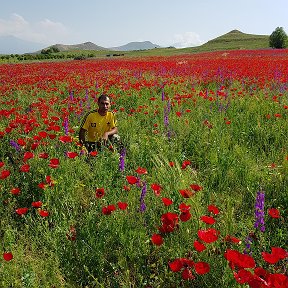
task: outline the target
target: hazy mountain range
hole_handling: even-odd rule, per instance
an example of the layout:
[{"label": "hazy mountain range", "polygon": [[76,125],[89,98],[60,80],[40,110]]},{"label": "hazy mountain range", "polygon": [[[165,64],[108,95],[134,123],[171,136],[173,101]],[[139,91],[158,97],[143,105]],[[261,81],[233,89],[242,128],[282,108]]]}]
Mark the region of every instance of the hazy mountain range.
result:
[{"label": "hazy mountain range", "polygon": [[144,50],[156,48],[160,48],[160,46],[149,41],[137,42],[131,42],[121,46],[108,48],[99,46],[91,42],[87,42],[79,44],[70,45],[60,44],[55,44],[47,47],[43,44],[32,42],[26,41],[13,36],[0,36],[0,54],[16,54],[35,53],[39,52],[44,49],[51,47],[57,47],[60,51],[81,50],[98,50],[96,51],[103,50],[125,51],[140,50]]},{"label": "hazy mountain range", "polygon": [[[0,36],[0,54],[32,54],[41,53],[41,49],[47,49],[51,47],[56,47],[61,51],[86,50],[97,51],[126,51],[145,50],[157,48],[165,48],[153,43],[149,41],[135,42],[131,42],[121,46],[108,48],[97,45],[91,42],[87,42],[79,44],[68,45],[62,44],[56,44],[46,47],[42,44],[22,40],[12,36]],[[193,48],[198,48],[199,51],[234,49],[264,49],[269,48],[269,35],[257,35],[244,33],[238,30],[233,30],[227,33],[209,41],[199,46]],[[176,46],[176,44],[171,46],[169,47]]]}]

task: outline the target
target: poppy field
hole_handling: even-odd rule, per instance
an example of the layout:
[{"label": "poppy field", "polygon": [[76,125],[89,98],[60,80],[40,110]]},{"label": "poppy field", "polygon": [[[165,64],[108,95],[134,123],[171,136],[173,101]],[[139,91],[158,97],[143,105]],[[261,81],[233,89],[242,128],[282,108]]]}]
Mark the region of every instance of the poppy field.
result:
[{"label": "poppy field", "polygon": [[[288,50],[247,50],[223,51],[160,57],[92,59],[81,61],[41,62],[0,65],[0,200],[1,238],[0,287],[176,287],[221,287],[288,288],[287,262],[288,258],[288,218]],[[109,146],[89,154],[78,142],[79,124],[88,111],[97,108],[97,99],[103,92],[112,98],[111,110],[116,114],[119,132],[124,148]]]}]

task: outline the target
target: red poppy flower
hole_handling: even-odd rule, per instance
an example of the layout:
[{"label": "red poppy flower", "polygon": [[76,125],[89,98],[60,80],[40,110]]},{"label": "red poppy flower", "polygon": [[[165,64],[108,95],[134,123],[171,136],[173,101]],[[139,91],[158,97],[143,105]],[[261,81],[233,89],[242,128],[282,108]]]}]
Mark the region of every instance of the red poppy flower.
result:
[{"label": "red poppy flower", "polygon": [[218,239],[218,235],[220,234],[218,230],[211,228],[209,228],[205,230],[198,230],[198,234],[197,232],[199,238],[206,243],[210,243],[214,242]]},{"label": "red poppy flower", "polygon": [[191,207],[191,205],[186,205],[185,203],[181,203],[179,206],[179,210],[182,212],[185,212],[190,211]]},{"label": "red poppy flower", "polygon": [[236,281],[241,284],[249,283],[253,278],[253,274],[249,271],[244,269],[240,269],[237,274],[235,271],[233,274]]},{"label": "red poppy flower", "polygon": [[73,159],[78,156],[78,153],[74,152],[67,152],[66,155],[68,158],[72,158]]},{"label": "red poppy flower", "polygon": [[272,254],[277,256],[280,260],[285,259],[288,257],[288,252],[284,249],[280,247],[271,247],[271,252]]},{"label": "red poppy flower", "polygon": [[187,222],[189,219],[190,221],[191,215],[189,211],[184,211],[186,212],[182,212],[179,217],[182,222]]},{"label": "red poppy flower", "polygon": [[192,272],[189,268],[186,268],[182,271],[181,276],[183,280],[191,280],[195,279],[195,277]]},{"label": "red poppy flower", "polygon": [[41,217],[48,217],[50,213],[46,210],[39,209],[38,212]]},{"label": "red poppy flower", "polygon": [[45,131],[42,131],[38,132],[38,135],[42,138],[46,138],[48,135],[49,134]]},{"label": "red poppy flower", "polygon": [[131,189],[131,187],[126,185],[123,185],[123,189],[126,191],[130,191]]},{"label": "red poppy flower", "polygon": [[271,250],[271,254],[266,252],[263,252],[261,253],[263,258],[266,262],[270,264],[274,264],[281,260],[286,258],[288,257],[288,253],[283,249],[279,247],[272,247]]},{"label": "red poppy flower", "polygon": [[68,143],[66,142],[71,143],[73,140],[71,136],[60,136],[59,139],[62,143]]},{"label": "red poppy flower", "polygon": [[270,273],[266,270],[261,267],[256,267],[254,270],[254,274],[263,279],[267,279],[267,277],[268,277]]},{"label": "red poppy flower", "polygon": [[36,202],[32,202],[31,206],[32,204],[32,207],[36,208],[40,208],[42,206],[42,202],[40,201],[34,201]]},{"label": "red poppy flower", "polygon": [[164,214],[161,217],[162,226],[159,229],[160,232],[165,233],[169,233],[174,231],[174,230],[178,225],[178,215],[175,213],[168,212]]},{"label": "red poppy flower", "polygon": [[197,252],[201,252],[205,250],[206,248],[206,246],[204,244],[197,240],[195,240],[193,246],[194,244],[194,247]]},{"label": "red poppy flower", "polygon": [[25,146],[26,145],[26,141],[24,139],[20,138],[17,140],[17,143],[21,146]]},{"label": "red poppy flower", "polygon": [[0,179],[4,179],[10,176],[11,172],[8,170],[2,170],[0,175]]},{"label": "red poppy flower", "polygon": [[105,195],[105,191],[104,188],[98,188],[97,187],[96,192],[95,194],[96,198],[101,198]]},{"label": "red poppy flower", "polygon": [[151,188],[154,192],[156,196],[159,196],[162,189],[162,187],[158,184],[154,183],[152,184],[151,184],[150,188],[151,186]]},{"label": "red poppy flower", "polygon": [[4,252],[3,255],[3,259],[6,261],[11,261],[13,258],[13,254],[10,252]]},{"label": "red poppy flower", "polygon": [[180,194],[185,198],[189,198],[193,196],[194,194],[194,192],[189,189],[181,189],[183,190],[179,190]]},{"label": "red poppy flower", "polygon": [[208,205],[208,211],[214,214],[214,215],[218,215],[220,212],[218,208],[219,207],[217,207],[214,205]]},{"label": "red poppy flower", "polygon": [[46,181],[49,186],[52,187],[54,186],[54,182],[51,176],[49,175],[48,174],[45,178]]},{"label": "red poppy flower", "polygon": [[24,164],[20,167],[20,171],[23,172],[29,172],[30,170],[30,165],[28,164]]},{"label": "red poppy flower", "polygon": [[162,236],[159,234],[153,234],[151,238],[152,243],[158,246],[162,245],[164,241]]},{"label": "red poppy flower", "polygon": [[118,202],[117,205],[120,210],[126,210],[128,206],[128,204],[124,202]]},{"label": "red poppy flower", "polygon": [[34,150],[32,151],[36,150],[36,149],[39,145],[40,144],[35,142],[31,144],[31,150]]},{"label": "red poppy flower", "polygon": [[273,218],[280,218],[280,213],[278,209],[275,208],[272,208],[268,209],[268,211],[269,215]]},{"label": "red poppy flower", "polygon": [[23,160],[25,162],[30,159],[34,157],[34,154],[32,152],[28,151],[24,153]]},{"label": "red poppy flower", "polygon": [[98,153],[95,149],[95,151],[91,151],[89,154],[90,156],[94,157],[98,155]]},{"label": "red poppy flower", "polygon": [[10,190],[11,192],[11,194],[15,195],[19,195],[21,191],[20,192],[20,188],[15,187]]},{"label": "red poppy flower", "polygon": [[134,176],[126,176],[126,181],[127,179],[128,183],[132,185],[137,183],[138,182],[138,178]]},{"label": "red poppy flower", "polygon": [[102,208],[102,213],[105,215],[110,215],[114,210],[115,212],[116,208],[114,205],[109,205],[107,206]]},{"label": "red poppy flower", "polygon": [[167,198],[162,198],[162,201],[165,206],[168,206],[172,204],[173,202],[171,199]]},{"label": "red poppy flower", "polygon": [[43,159],[47,159],[49,156],[49,154],[44,152],[40,153],[39,153],[38,157]]},{"label": "red poppy flower", "polygon": [[1,168],[6,164],[4,162],[0,161],[0,168]]},{"label": "red poppy flower", "polygon": [[197,184],[191,184],[190,186],[192,190],[196,191],[197,192],[202,190],[203,188],[203,187]]},{"label": "red poppy flower", "polygon": [[236,250],[229,249],[224,253],[224,257],[231,263],[239,268],[254,268],[255,266],[255,262],[254,258],[246,254],[243,254],[239,252]]},{"label": "red poppy flower", "polygon": [[213,126],[207,119],[203,121],[203,125],[209,128],[210,129],[214,128],[213,127]]},{"label": "red poppy flower", "polygon": [[42,182],[38,184],[38,187],[41,189],[45,189],[46,186],[45,183]]},{"label": "red poppy flower", "polygon": [[241,240],[233,236],[227,235],[226,235],[224,239],[224,240],[229,242],[238,244],[241,243]]},{"label": "red poppy flower", "polygon": [[210,267],[208,263],[204,262],[196,262],[198,263],[194,263],[194,265],[196,273],[202,275],[208,273],[210,271]]},{"label": "red poppy flower", "polygon": [[201,215],[200,220],[207,224],[210,224],[211,225],[215,223],[216,221],[213,217],[209,216],[204,216],[206,215],[202,216]]},{"label": "red poppy flower", "polygon": [[25,208],[19,208],[14,211],[19,215],[24,215],[28,212],[28,208],[24,207]]},{"label": "red poppy flower", "polygon": [[191,164],[191,161],[187,160],[184,160],[182,163],[181,168],[184,169]]},{"label": "red poppy flower", "polygon": [[175,163],[171,161],[170,160],[169,165],[170,167],[174,167],[175,165]]},{"label": "red poppy flower", "polygon": [[286,275],[278,273],[274,273],[276,274],[270,274],[268,277],[267,282],[269,286],[267,287],[275,287],[284,288],[288,287],[288,277]]},{"label": "red poppy flower", "polygon": [[59,164],[59,159],[57,158],[53,158],[50,160],[50,164],[48,166],[54,169],[57,168],[58,168]]},{"label": "red poppy flower", "polygon": [[142,167],[138,167],[136,170],[136,173],[139,174],[147,174],[148,173],[146,169]]},{"label": "red poppy flower", "polygon": [[171,271],[175,272],[179,272],[183,267],[183,263],[182,263],[181,259],[176,259],[173,261],[168,263],[169,267],[171,270]]}]

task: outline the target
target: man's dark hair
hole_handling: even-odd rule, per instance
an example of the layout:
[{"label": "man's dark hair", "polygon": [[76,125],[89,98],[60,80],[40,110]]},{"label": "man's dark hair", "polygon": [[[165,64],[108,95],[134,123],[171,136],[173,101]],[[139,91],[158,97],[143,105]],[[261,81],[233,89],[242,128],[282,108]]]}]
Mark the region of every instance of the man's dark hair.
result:
[{"label": "man's dark hair", "polygon": [[107,98],[111,103],[111,100],[109,96],[105,94],[103,94],[99,96],[98,99],[98,104],[102,99],[106,100]]}]

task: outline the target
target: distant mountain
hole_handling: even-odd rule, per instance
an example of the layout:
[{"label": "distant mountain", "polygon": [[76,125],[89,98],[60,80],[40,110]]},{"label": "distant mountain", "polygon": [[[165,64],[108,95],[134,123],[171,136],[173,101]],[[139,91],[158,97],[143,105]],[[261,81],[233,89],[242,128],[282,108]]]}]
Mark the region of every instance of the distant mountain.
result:
[{"label": "distant mountain", "polygon": [[28,41],[23,40],[13,36],[8,35],[10,36],[0,36],[0,54],[20,54],[29,53],[44,48],[45,45],[39,43]]},{"label": "distant mountain", "polygon": [[58,48],[60,52],[61,51],[65,51],[78,50],[94,50],[98,51],[105,50],[109,50],[109,49],[99,46],[91,42],[84,42],[86,43],[79,44],[67,45],[61,44],[57,44],[50,46],[44,49],[47,49],[53,47]]},{"label": "distant mountain", "polygon": [[141,42],[129,42],[128,44],[116,47],[113,47],[109,48],[110,50],[121,51],[126,51],[141,50],[145,50],[157,48],[161,48],[162,47],[149,41],[143,41]]}]

